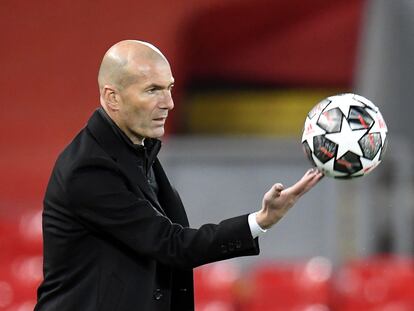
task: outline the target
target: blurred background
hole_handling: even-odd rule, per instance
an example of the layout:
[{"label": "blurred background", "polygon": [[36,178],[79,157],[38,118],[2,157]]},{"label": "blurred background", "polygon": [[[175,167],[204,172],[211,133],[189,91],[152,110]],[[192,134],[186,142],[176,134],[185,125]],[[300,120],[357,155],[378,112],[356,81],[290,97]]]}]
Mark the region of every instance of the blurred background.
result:
[{"label": "blurred background", "polygon": [[112,1],[104,0],[86,1],[76,0],[46,1],[0,0],[1,50],[0,179],[0,311],[25,311],[33,309],[37,287],[42,277],[41,209],[44,191],[57,155],[85,124],[98,105],[97,71],[103,54],[114,43],[124,39],[138,39],[151,42],[160,48],[170,61],[176,81],[174,91],[175,109],[170,115],[161,157],[171,181],[180,192],[193,227],[259,209],[264,192],[276,181],[288,186],[298,179],[309,166],[299,142],[306,113],[324,97],[343,92],[354,92],[369,98],[380,108],[389,128],[389,147],[383,163],[370,175],[349,182],[325,178],[312,192],[308,193],[284,219],[261,239],[261,256],[241,258],[196,268],[196,306],[200,311],[360,311],[414,311],[414,252],[413,143],[414,132],[411,127],[414,67],[414,1],[410,0],[284,0]]}]

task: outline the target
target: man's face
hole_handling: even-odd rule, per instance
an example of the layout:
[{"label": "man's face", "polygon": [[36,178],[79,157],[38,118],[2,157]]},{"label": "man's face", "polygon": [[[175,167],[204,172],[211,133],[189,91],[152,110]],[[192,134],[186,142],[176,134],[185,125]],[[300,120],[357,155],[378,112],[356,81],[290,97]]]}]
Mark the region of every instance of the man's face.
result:
[{"label": "man's face", "polygon": [[164,135],[164,127],[168,113],[174,106],[171,94],[171,90],[174,82],[169,64],[163,60],[151,61],[145,65],[133,66],[129,69],[139,73],[135,82],[126,87],[119,92],[120,102],[118,114],[118,125],[134,143],[141,143],[143,138],[158,138]]}]

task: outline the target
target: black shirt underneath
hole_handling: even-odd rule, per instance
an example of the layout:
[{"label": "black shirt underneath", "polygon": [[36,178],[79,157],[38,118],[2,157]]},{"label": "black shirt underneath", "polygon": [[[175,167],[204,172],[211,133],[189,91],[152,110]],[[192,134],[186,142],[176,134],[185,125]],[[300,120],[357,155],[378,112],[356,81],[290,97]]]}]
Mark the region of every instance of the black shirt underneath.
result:
[{"label": "black shirt underneath", "polygon": [[153,190],[158,198],[159,189],[154,173],[152,166],[156,158],[161,147],[161,141],[157,140],[158,139],[145,138],[142,144],[134,144],[129,138],[116,124],[108,115],[102,107],[99,108],[99,112],[109,124],[115,133],[120,139],[124,141],[127,147],[132,151],[136,158],[136,162],[139,169],[143,172],[146,177],[151,189]]}]

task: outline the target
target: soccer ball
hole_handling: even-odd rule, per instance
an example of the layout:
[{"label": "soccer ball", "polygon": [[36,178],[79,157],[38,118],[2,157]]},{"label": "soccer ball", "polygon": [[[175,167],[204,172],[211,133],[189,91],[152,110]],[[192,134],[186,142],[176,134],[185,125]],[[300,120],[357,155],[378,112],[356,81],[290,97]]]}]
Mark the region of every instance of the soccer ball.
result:
[{"label": "soccer ball", "polygon": [[387,144],[387,126],[378,108],[369,100],[359,95],[348,93],[328,97],[317,104],[307,115],[302,136],[302,143],[304,151],[311,163],[320,169],[326,176],[347,179],[362,176],[372,171],[382,160]]}]

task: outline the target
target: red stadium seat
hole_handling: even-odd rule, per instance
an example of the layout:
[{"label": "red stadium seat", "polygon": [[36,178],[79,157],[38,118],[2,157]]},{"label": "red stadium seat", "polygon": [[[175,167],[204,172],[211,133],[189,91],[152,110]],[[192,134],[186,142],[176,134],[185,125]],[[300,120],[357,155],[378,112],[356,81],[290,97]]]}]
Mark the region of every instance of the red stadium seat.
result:
[{"label": "red stadium seat", "polygon": [[333,293],[335,310],[342,311],[405,311],[414,310],[414,267],[412,259],[396,257],[378,257],[350,262],[339,269],[333,281],[334,295]]},{"label": "red stadium seat", "polygon": [[0,309],[1,311],[6,310],[11,306],[14,300],[14,291],[11,284],[9,283],[7,279],[6,280],[0,271]]},{"label": "red stadium seat", "polygon": [[239,277],[239,272],[235,265],[230,262],[218,262],[200,267],[194,270],[195,302],[197,311],[235,311],[237,302],[236,288]]},{"label": "red stadium seat", "polygon": [[12,277],[12,283],[14,288],[17,293],[16,295],[17,300],[21,301],[34,300],[36,299],[36,291],[42,279],[42,256],[32,256],[28,257],[21,257],[14,260],[11,267]]},{"label": "red stadium seat", "polygon": [[315,257],[305,262],[289,263],[274,263],[264,264],[253,270],[250,283],[251,291],[244,310],[251,311],[327,311],[330,297],[330,282],[332,270],[332,266],[329,260],[321,257]]},{"label": "red stadium seat", "polygon": [[13,304],[17,302],[36,300],[36,290],[42,279],[42,256],[32,256],[30,257],[19,257],[14,259],[2,260],[0,267],[0,309],[1,311],[5,310]]},{"label": "red stadium seat", "polygon": [[1,252],[0,259],[0,263],[3,261],[13,257],[13,251],[12,251],[16,242],[16,238],[17,234],[16,226],[12,223],[10,222],[6,222],[2,221],[4,222],[0,222],[0,246]]},{"label": "red stadium seat", "polygon": [[43,241],[42,238],[42,210],[35,210],[26,212],[20,216],[18,227],[18,233],[20,241],[21,251],[27,254],[38,255],[42,254]]},{"label": "red stadium seat", "polygon": [[0,224],[0,246],[1,250],[0,261],[0,311],[18,311],[33,310],[33,305],[36,299],[36,290],[42,278],[42,244],[41,221],[41,212],[37,211],[29,211],[20,216],[20,218],[8,220],[7,222],[3,220]]},{"label": "red stadium seat", "polygon": [[34,307],[35,307],[36,301],[34,300],[27,300],[29,301],[24,301],[17,303],[14,304],[5,311],[33,311]]}]

